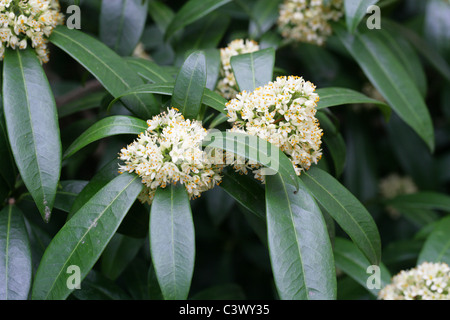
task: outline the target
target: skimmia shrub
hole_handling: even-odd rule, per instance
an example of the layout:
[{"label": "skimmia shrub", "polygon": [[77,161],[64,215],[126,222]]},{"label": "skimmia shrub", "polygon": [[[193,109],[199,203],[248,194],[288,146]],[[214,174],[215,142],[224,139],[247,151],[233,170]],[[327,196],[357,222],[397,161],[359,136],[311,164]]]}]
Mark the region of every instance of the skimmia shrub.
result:
[{"label": "skimmia shrub", "polygon": [[95,300],[99,299],[170,300],[199,299],[329,300],[340,299],[449,299],[450,250],[450,74],[449,23],[450,5],[447,0],[285,0],[175,0],[0,0],[0,53],[2,70],[0,116],[0,300]]}]

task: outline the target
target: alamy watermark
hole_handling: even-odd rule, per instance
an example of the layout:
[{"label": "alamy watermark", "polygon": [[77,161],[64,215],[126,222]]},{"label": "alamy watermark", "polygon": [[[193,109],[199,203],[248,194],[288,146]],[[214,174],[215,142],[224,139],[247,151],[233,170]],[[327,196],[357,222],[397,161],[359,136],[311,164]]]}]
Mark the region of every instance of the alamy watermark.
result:
[{"label": "alamy watermark", "polygon": [[66,11],[67,15],[66,25],[68,29],[81,29],[81,10],[79,6],[77,5],[70,5],[67,9]]},{"label": "alamy watermark", "polygon": [[66,285],[69,290],[80,289],[81,289],[81,274],[80,267],[76,265],[69,265],[66,272],[69,276],[68,276],[66,281]]},{"label": "alamy watermark", "polygon": [[370,290],[377,289],[377,290],[381,289],[381,270],[379,266],[375,265],[371,265],[366,269],[366,273],[370,275],[368,278],[366,282],[366,287]]},{"label": "alamy watermark", "polygon": [[367,8],[366,13],[371,15],[367,18],[366,24],[367,28],[371,30],[376,29],[381,29],[381,10],[379,6],[375,5],[372,5]]}]

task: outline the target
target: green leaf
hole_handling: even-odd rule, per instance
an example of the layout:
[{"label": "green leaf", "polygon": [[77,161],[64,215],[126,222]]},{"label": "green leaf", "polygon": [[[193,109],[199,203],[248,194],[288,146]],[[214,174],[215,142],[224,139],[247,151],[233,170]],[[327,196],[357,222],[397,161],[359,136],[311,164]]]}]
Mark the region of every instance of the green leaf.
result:
[{"label": "green leaf", "polygon": [[361,203],[344,187],[333,177],[321,169],[313,167],[308,172],[303,172],[300,177],[312,194],[320,204],[336,221],[362,251],[372,264],[379,264],[381,257],[381,242],[377,227],[371,215]]},{"label": "green leaf", "polygon": [[44,220],[49,221],[54,202],[58,182],[61,170],[61,146],[57,114],[55,101],[46,76],[34,52],[29,49],[24,51],[14,50],[6,50],[3,66],[3,93],[5,117],[9,139],[14,157],[21,176],[28,190],[31,194]]},{"label": "green leaf", "polygon": [[449,235],[450,225],[450,217],[445,217],[438,222],[428,238],[427,239],[420,253],[418,260],[418,264],[425,262],[442,262],[450,264],[450,239]]},{"label": "green leaf", "polygon": [[280,174],[266,177],[266,197],[268,241],[273,274],[280,298],[284,300],[325,300],[336,299],[336,276],[331,245],[323,216],[314,200],[302,183],[298,191],[284,179]]},{"label": "green leaf", "polygon": [[450,81],[450,67],[446,60],[426,41],[409,28],[406,27],[401,24],[385,18],[383,20],[383,27],[390,33],[395,34],[401,38],[407,39],[422,56],[448,81]]},{"label": "green leaf", "polygon": [[88,183],[87,181],[77,180],[68,180],[64,181],[61,181],[58,187],[57,193],[56,195],[54,207],[65,212],[69,212],[76,198]]},{"label": "green leaf", "polygon": [[112,280],[116,280],[127,267],[136,256],[138,252],[143,245],[144,239],[139,239],[133,238],[116,233],[111,240],[102,255],[101,260],[101,270],[103,275]]},{"label": "green leaf", "polygon": [[32,300],[53,300],[66,299],[73,289],[68,288],[67,283],[69,275],[68,267],[74,265],[80,267],[81,281],[86,276],[100,256],[143,187],[138,176],[125,173],[114,179],[93,196],[60,230],[53,239],[46,250],[36,274],[32,291]]},{"label": "green leaf", "polygon": [[170,7],[160,1],[159,1],[153,0],[155,1],[148,1],[148,11],[150,15],[162,33],[166,33],[165,32],[168,26],[173,19],[174,15],[174,13]]},{"label": "green leaf", "polygon": [[103,119],[97,122],[76,139],[67,149],[64,154],[64,159],[67,159],[78,151],[91,143],[110,136],[125,134],[132,134],[137,135],[145,131],[148,127],[146,121],[129,116],[112,116]]},{"label": "green leaf", "polygon": [[194,268],[195,252],[195,239],[194,228],[189,200],[186,190],[182,184],[177,186],[171,185],[166,188],[158,188],[151,206],[149,233],[150,231],[150,247],[152,259],[159,285],[163,295],[166,300],[182,300],[187,298],[189,291]]},{"label": "green leaf", "polygon": [[200,51],[196,51],[190,55],[185,61],[176,79],[172,97],[172,106],[179,109],[182,114],[187,118],[195,119],[199,113],[202,102],[203,93],[206,85],[206,79],[207,75],[206,70],[206,59],[204,53]]},{"label": "green leaf", "polygon": [[172,21],[167,28],[165,36],[166,41],[172,36],[179,30],[201,18],[205,16],[209,13],[226,4],[232,1],[230,0],[189,0],[176,14]]},{"label": "green leaf", "polygon": [[238,55],[231,57],[231,65],[240,91],[246,91],[250,92],[255,90],[257,88],[265,85],[272,81],[275,58],[275,50],[272,48],[265,49],[250,53]]},{"label": "green leaf", "polygon": [[89,201],[92,197],[112,180],[119,175],[118,171],[119,167],[119,159],[114,159],[108,163],[100,169],[79,194],[75,200],[72,206],[68,215],[67,220],[71,219],[75,213]]},{"label": "green leaf", "polygon": [[129,65],[144,79],[153,83],[170,82],[174,82],[172,76],[154,62],[147,60],[139,58],[127,58],[126,60]]},{"label": "green leaf", "polygon": [[317,110],[335,106],[345,105],[352,104],[375,104],[380,110],[382,112],[386,119],[390,119],[391,108],[383,102],[375,99],[370,98],[361,93],[360,92],[345,88],[330,87],[326,88],[319,89],[315,92],[319,95],[320,100],[317,104]]},{"label": "green leaf", "polygon": [[105,96],[105,92],[96,92],[83,97],[77,99],[58,108],[58,113],[59,119],[73,114],[82,111],[100,107]]},{"label": "green leaf", "polygon": [[[174,83],[157,83],[153,84],[147,84],[141,85],[123,93],[122,95],[115,99],[109,104],[108,109],[121,98],[129,95],[145,93],[151,93],[163,95],[172,95],[174,88]],[[205,88],[203,94],[202,100],[202,104],[206,105],[222,113],[222,114],[226,114],[225,107],[227,100],[225,99],[217,93]]]},{"label": "green leaf", "polygon": [[123,290],[122,288],[109,279],[108,279],[95,270],[91,270],[91,271],[84,280],[81,285],[81,289],[73,291],[73,295],[76,299],[83,300],[129,300],[130,298]]},{"label": "green leaf", "polygon": [[380,0],[345,0],[344,4],[346,21],[347,28],[350,33],[354,33],[357,28],[359,24],[366,14],[368,8],[378,2]]},{"label": "green leaf", "polygon": [[215,148],[221,149],[234,154],[245,158],[262,165],[269,170],[265,173],[269,174],[280,173],[286,181],[288,181],[298,188],[299,182],[296,173],[292,164],[288,157],[277,147],[258,137],[241,133],[223,132],[211,132],[203,141],[203,145],[211,151]]},{"label": "green leaf", "polygon": [[386,45],[375,29],[365,33],[358,33],[354,35],[348,34],[341,25],[336,25],[335,30],[340,40],[360,66],[371,82],[384,97],[389,104],[404,121],[415,130],[418,135],[426,142],[430,150],[434,150],[434,134],[432,121],[426,105],[418,89],[398,59]]},{"label": "green leaf", "polygon": [[9,205],[0,212],[0,300],[26,300],[31,286],[32,270],[30,245],[22,211],[13,205]]},{"label": "green leaf", "polygon": [[137,0],[103,0],[102,3],[100,15],[100,38],[107,46],[111,48],[119,54],[124,56],[128,56],[132,54],[140,39],[146,22],[147,14],[147,1]]},{"label": "green leaf", "polygon": [[207,88],[213,91],[215,90],[217,82],[219,77],[221,64],[220,51],[219,49],[211,48],[213,49],[208,49],[204,50],[206,61],[207,71],[207,75],[206,88]]},{"label": "green leaf", "polygon": [[[379,290],[389,284],[391,276],[387,268],[381,262],[380,267],[380,289],[368,289],[367,284],[369,277],[373,274],[368,267],[373,266],[351,241],[341,238],[335,237],[334,254],[336,267],[360,284],[375,297],[378,295]],[[373,284],[371,281],[369,283]]]},{"label": "green leaf", "polygon": [[387,201],[386,200],[386,204],[400,210],[419,209],[441,210],[450,213],[450,196],[441,193],[433,192],[419,192],[412,194],[408,194],[400,195]]},{"label": "green leaf", "polygon": [[[59,26],[53,30],[50,41],[68,54],[81,64],[85,68],[115,97],[119,96],[124,92],[132,88],[144,83],[137,73],[132,70],[122,58],[104,44],[92,37],[84,33],[77,30],[70,30],[63,26]],[[143,96],[133,96],[123,100],[127,108],[136,115],[144,119],[149,119],[154,115],[159,113],[159,107],[153,95],[147,95]]]}]

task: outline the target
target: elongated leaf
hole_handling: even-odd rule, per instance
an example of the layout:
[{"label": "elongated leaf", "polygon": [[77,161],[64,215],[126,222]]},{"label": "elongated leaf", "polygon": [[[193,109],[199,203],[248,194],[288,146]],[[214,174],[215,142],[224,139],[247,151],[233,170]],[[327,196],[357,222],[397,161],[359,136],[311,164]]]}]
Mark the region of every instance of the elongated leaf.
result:
[{"label": "elongated leaf", "polygon": [[172,106],[178,108],[183,115],[187,118],[196,118],[200,110],[203,94],[206,84],[206,59],[204,53],[198,51],[191,54],[184,63],[176,79],[172,97]]},{"label": "elongated leaf", "polygon": [[213,91],[216,87],[217,82],[219,77],[221,60],[220,55],[220,50],[213,48],[212,49],[208,49],[204,50],[206,60],[207,72],[207,77],[206,88],[207,88]]},{"label": "elongated leaf", "polygon": [[52,300],[65,299],[73,291],[66,285],[69,279],[68,266],[79,266],[81,280],[87,275],[116,231],[121,222],[143,187],[138,176],[124,173],[110,182],[97,193],[65,224],[52,240],[45,252],[35,277],[32,292],[32,299],[43,300]]},{"label": "elongated leaf", "polygon": [[372,285],[376,284],[369,280],[369,277],[374,273],[368,269],[372,265],[351,241],[339,237],[335,238],[334,251],[335,262],[337,267],[360,284],[375,297],[378,295],[379,290],[389,284],[391,276],[387,268],[381,263],[379,267],[379,276],[380,284],[379,288],[374,287],[372,290],[367,287],[368,282]]},{"label": "elongated leaf", "polygon": [[336,25],[335,30],[339,38],[349,52],[358,63],[371,82],[384,97],[389,104],[404,121],[415,130],[418,135],[426,142],[430,150],[434,150],[434,134],[432,121],[426,105],[419,91],[398,59],[386,45],[380,37],[378,32],[374,29],[362,34],[358,33],[354,35],[348,34],[342,26]]},{"label": "elongated leaf", "polygon": [[151,255],[159,285],[163,295],[166,300],[178,300],[187,298],[189,291],[194,268],[195,252],[195,239],[194,228],[188,195],[184,186],[179,184],[178,186],[171,185],[166,188],[161,188],[157,189],[151,208],[150,219],[150,241]]},{"label": "elongated leaf", "polygon": [[212,132],[203,140],[203,146],[207,147],[210,152],[215,148],[221,149],[234,154],[245,158],[257,163],[261,164],[267,168],[266,173],[268,175],[273,175],[276,173],[280,173],[286,181],[288,181],[295,186],[298,187],[299,183],[293,165],[287,156],[277,147],[258,137],[241,133],[221,132]]},{"label": "elongated leaf", "polygon": [[73,142],[67,149],[64,154],[64,158],[66,159],[71,156],[84,147],[91,143],[110,136],[124,134],[139,134],[145,131],[148,127],[146,121],[136,118],[128,116],[112,116],[103,119],[94,124]]},{"label": "elongated leaf", "polygon": [[315,92],[319,95],[320,100],[317,104],[317,109],[319,110],[325,108],[342,105],[353,104],[374,104],[381,110],[387,120],[390,118],[391,108],[383,102],[375,99],[370,98],[359,92],[351,89],[343,88],[331,87],[329,88],[325,88],[319,89]]},{"label": "elongated leaf", "polygon": [[411,209],[434,209],[441,210],[446,212],[450,212],[450,196],[443,194],[435,192],[417,192],[419,193],[400,195],[387,201],[387,205],[400,209],[406,210]]},{"label": "elongated leaf", "polygon": [[22,212],[15,205],[9,205],[0,212],[0,300],[26,300],[31,286],[32,271],[30,246],[27,231]]},{"label": "elongated leaf", "polygon": [[130,58],[126,59],[127,63],[143,78],[154,83],[169,82],[173,82],[173,77],[162,68],[155,63],[151,61],[139,58]]},{"label": "elongated leaf", "polygon": [[[118,97],[124,92],[134,87],[144,83],[140,77],[130,68],[124,60],[104,44],[92,37],[84,33],[77,30],[70,30],[63,26],[59,26],[53,32],[50,41],[67,53],[87,69],[92,75],[96,77],[99,81],[114,97]],[[148,119],[152,116],[159,113],[159,108],[158,104],[153,96],[148,94],[144,96],[138,96],[128,97],[123,100],[127,108],[136,115],[144,119]]]},{"label": "elongated leaf", "polygon": [[[172,95],[174,88],[174,83],[157,83],[153,84],[146,84],[138,86],[124,93],[110,103],[108,107],[109,108],[116,102],[123,97],[129,95],[145,93],[151,93],[165,95]],[[225,107],[227,100],[225,99],[217,93],[205,88],[203,94],[202,103],[220,112],[225,115],[226,114]]]},{"label": "elongated leaf", "polygon": [[143,245],[144,239],[138,239],[125,236],[120,234],[116,234],[111,240],[102,255],[101,260],[101,267],[102,273],[108,278],[112,280],[116,280],[136,256],[138,252]]},{"label": "elongated leaf", "polygon": [[257,88],[265,85],[272,81],[274,64],[275,62],[275,50],[272,48],[265,49],[250,53],[238,55],[231,57],[231,65],[240,91],[246,91],[250,92],[255,90]]},{"label": "elongated leaf", "polygon": [[100,17],[100,39],[107,45],[119,54],[125,56],[127,56],[131,54],[139,41],[145,26],[147,15],[147,1],[137,0],[103,0],[102,3]]},{"label": "elongated leaf", "polygon": [[442,219],[438,222],[430,235],[427,239],[420,253],[418,260],[418,264],[425,262],[444,262],[450,265],[450,239],[449,235],[450,225],[450,216]]},{"label": "elongated leaf", "polygon": [[258,38],[271,28],[274,24],[279,16],[279,6],[282,0],[261,0],[256,2],[252,9],[253,16],[256,20],[251,20],[249,26],[249,34],[254,38]]},{"label": "elongated leaf", "polygon": [[167,6],[167,5],[160,1],[148,1],[148,11],[151,17],[154,21],[162,33],[165,33],[165,31],[172,20],[174,16],[174,13],[171,8]]},{"label": "elongated leaf", "polygon": [[336,283],[335,270],[331,245],[324,219],[316,203],[302,183],[298,191],[278,174],[273,176],[268,176],[266,180],[266,195],[268,242],[273,273],[280,298],[284,300],[322,300],[336,299]]},{"label": "elongated leaf", "polygon": [[68,180],[64,181],[61,181],[57,191],[54,207],[65,212],[69,212],[76,198],[88,183],[88,181],[78,180]]},{"label": "elongated leaf", "polygon": [[347,28],[350,33],[354,33],[359,24],[363,18],[366,14],[368,8],[378,2],[380,0],[345,0],[344,4],[346,21]]},{"label": "elongated leaf", "polygon": [[58,114],[59,118],[62,118],[84,110],[86,110],[100,107],[105,96],[105,92],[96,92],[76,100],[70,103],[64,105],[58,108]]},{"label": "elongated leaf", "polygon": [[22,178],[33,198],[44,220],[49,221],[54,202],[56,191],[61,169],[61,146],[56,107],[53,95],[44,72],[34,52],[30,49],[22,51],[7,49],[3,65],[3,95],[5,116],[10,144],[18,168]]},{"label": "elongated leaf", "polygon": [[381,242],[377,227],[371,215],[359,201],[332,176],[318,168],[312,168],[307,172],[302,173],[301,178],[313,195],[321,205],[336,221],[362,251],[372,264],[379,264],[381,257]]},{"label": "elongated leaf", "polygon": [[199,19],[205,16],[209,13],[226,4],[232,1],[230,0],[189,0],[176,14],[166,31],[165,38],[167,40],[179,30]]}]

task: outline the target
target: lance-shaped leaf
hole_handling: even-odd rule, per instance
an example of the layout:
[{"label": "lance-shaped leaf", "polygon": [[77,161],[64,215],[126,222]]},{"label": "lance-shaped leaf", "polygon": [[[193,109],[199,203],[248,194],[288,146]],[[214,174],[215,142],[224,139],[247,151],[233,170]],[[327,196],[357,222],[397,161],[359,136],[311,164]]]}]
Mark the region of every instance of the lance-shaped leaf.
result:
[{"label": "lance-shaped leaf", "polygon": [[188,56],[180,70],[176,79],[172,97],[172,106],[178,108],[183,115],[187,118],[196,118],[200,110],[202,102],[203,94],[206,84],[207,73],[206,72],[206,59],[204,53],[200,51],[197,51]]},{"label": "lance-shaped leaf", "polygon": [[372,264],[379,264],[381,257],[381,242],[377,227],[371,215],[359,201],[344,187],[333,177],[319,168],[313,167],[308,171],[302,173],[301,179],[306,185],[312,194],[326,211],[329,213],[362,251]]},{"label": "lance-shaped leaf", "polygon": [[64,154],[65,159],[71,156],[81,149],[90,144],[101,139],[111,136],[125,134],[139,134],[145,131],[148,127],[146,121],[136,118],[128,116],[112,116],[103,119],[97,122],[76,139],[67,149]]},{"label": "lance-shaped leaf", "polygon": [[272,48],[265,49],[250,53],[238,55],[231,57],[231,65],[240,91],[246,91],[250,92],[255,90],[257,88],[265,85],[272,81],[275,58],[275,50]]},{"label": "lance-shaped leaf", "polygon": [[80,280],[84,279],[100,256],[143,187],[139,177],[135,175],[124,173],[113,180],[99,191],[60,229],[47,248],[43,256],[35,277],[32,292],[32,299],[39,300],[55,300],[66,299],[73,289],[70,276],[78,266]]},{"label": "lance-shaped leaf", "polygon": [[26,300],[31,286],[32,270],[30,246],[28,236],[22,212],[15,205],[9,205],[0,212],[0,300]]},{"label": "lance-shaped leaf", "polygon": [[130,55],[138,44],[145,26],[147,15],[147,1],[137,0],[103,0],[102,3],[100,17],[100,39],[108,46],[121,55],[126,56]]},{"label": "lance-shaped leaf", "polygon": [[[374,296],[377,296],[379,290],[389,284],[391,276],[389,270],[382,263],[379,265],[379,269],[371,263],[366,258],[351,241],[336,237],[334,245],[334,252],[336,267],[359,283]],[[378,276],[380,281],[377,284]],[[373,288],[369,289],[368,284]],[[373,275],[373,280],[369,277]],[[373,273],[379,271],[379,273],[375,274]]]},{"label": "lance-shaped leaf", "polygon": [[450,225],[450,216],[442,219],[438,222],[428,238],[427,239],[420,253],[418,260],[418,264],[425,262],[444,262],[450,265],[450,239],[449,235]]},{"label": "lance-shaped leaf", "polygon": [[126,60],[129,65],[143,78],[148,81],[155,83],[173,82],[173,77],[168,73],[163,68],[159,66],[154,62],[140,58],[128,58]]},{"label": "lance-shaped leaf", "polygon": [[427,144],[430,150],[434,150],[434,135],[433,126],[430,115],[424,100],[419,90],[406,71],[399,60],[387,46],[384,41],[376,30],[370,30],[370,32],[350,34],[340,25],[336,24],[334,28],[340,40],[362,69],[371,82],[387,101],[396,112]]},{"label": "lance-shaped leaf", "polygon": [[299,191],[278,174],[266,177],[266,197],[268,242],[273,274],[280,298],[284,300],[321,300],[336,299],[336,276],[331,245],[324,219],[319,208],[305,186],[301,182]]},{"label": "lance-shaped leaf", "polygon": [[276,173],[280,173],[286,181],[288,181],[295,186],[298,187],[299,183],[296,173],[292,164],[288,157],[277,147],[262,139],[256,136],[241,133],[223,132],[212,132],[203,140],[203,144],[206,148],[206,152],[212,152],[216,148],[224,150],[229,153],[243,157],[255,164],[260,164],[266,168],[263,170],[262,174],[269,175],[273,175]]},{"label": "lance-shaped leaf", "polygon": [[16,163],[24,183],[31,194],[44,220],[49,221],[52,210],[61,169],[61,145],[56,107],[54,98],[47,79],[40,63],[33,51],[29,50],[7,50],[3,64],[3,88],[4,110],[9,140]]},{"label": "lance-shaped leaf", "polygon": [[[77,61],[91,73],[114,97],[118,97],[124,92],[134,87],[144,83],[137,73],[127,65],[126,61],[101,42],[90,36],[77,30],[70,30],[62,25],[53,30],[50,41],[68,54]],[[159,106],[153,95],[136,95],[127,97],[122,100],[127,108],[136,115],[144,119],[149,119],[154,115],[159,113]]]},{"label": "lance-shaped leaf", "polygon": [[149,233],[150,231],[150,247],[152,259],[159,285],[163,295],[166,300],[177,300],[186,299],[189,293],[194,268],[195,252],[195,234],[188,194],[184,186],[179,184],[177,186],[171,185],[165,188],[158,188],[151,207]]},{"label": "lance-shaped leaf", "polygon": [[232,1],[230,0],[191,0],[186,2],[183,7],[179,10],[173,18],[166,31],[165,38],[167,40],[179,30],[205,16],[209,13],[226,4]]}]

